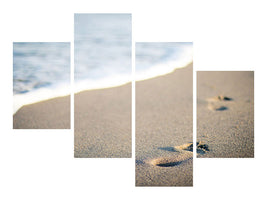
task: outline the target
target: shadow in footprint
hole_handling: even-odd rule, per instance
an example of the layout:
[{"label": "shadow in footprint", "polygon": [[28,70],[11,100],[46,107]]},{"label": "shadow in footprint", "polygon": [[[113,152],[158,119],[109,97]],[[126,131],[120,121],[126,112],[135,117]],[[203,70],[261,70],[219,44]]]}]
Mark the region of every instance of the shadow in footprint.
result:
[{"label": "shadow in footprint", "polygon": [[[191,142],[189,143],[187,143],[179,146],[171,147],[159,147],[158,149],[172,152],[176,152],[187,151],[193,152],[193,143]],[[197,153],[203,154],[208,151],[209,151],[209,149],[208,145],[200,141],[201,142],[197,142]]]},{"label": "shadow in footprint", "polygon": [[175,152],[177,152],[177,150],[173,147],[159,147],[158,149],[166,151]]},{"label": "shadow in footprint", "polygon": [[224,106],[220,106],[222,107],[219,107],[215,109],[217,111],[221,111],[229,109],[228,108]]},{"label": "shadow in footprint", "polygon": [[208,101],[231,101],[234,99],[226,96],[220,95],[217,96],[213,97],[208,99]]},{"label": "shadow in footprint", "polygon": [[180,161],[176,162],[164,163],[160,163],[156,164],[156,166],[163,167],[171,167],[176,166],[182,163],[182,161]]},{"label": "shadow in footprint", "polygon": [[197,142],[197,153],[204,154],[208,151],[210,151],[208,145],[202,142]]},{"label": "shadow in footprint", "polygon": [[224,101],[231,101],[234,99],[232,98],[221,95],[220,95],[216,97],[219,99],[217,100]]},{"label": "shadow in footprint", "polygon": [[201,154],[202,155],[206,153],[206,151],[201,149],[197,149],[197,154]]},{"label": "shadow in footprint", "polygon": [[225,110],[229,109],[228,108],[224,106],[221,106],[214,109],[215,110],[220,111]]},{"label": "shadow in footprint", "polygon": [[186,157],[185,155],[181,157],[166,157],[168,158],[164,157],[155,159],[151,161],[150,160],[150,164],[155,165],[153,166],[164,167],[172,167],[182,164],[182,163],[191,159],[192,159],[192,157],[187,155]]},{"label": "shadow in footprint", "polygon": [[229,109],[227,107],[223,106],[216,106],[212,104],[210,104],[209,106],[208,104],[208,109],[212,110],[213,111],[223,111]]}]

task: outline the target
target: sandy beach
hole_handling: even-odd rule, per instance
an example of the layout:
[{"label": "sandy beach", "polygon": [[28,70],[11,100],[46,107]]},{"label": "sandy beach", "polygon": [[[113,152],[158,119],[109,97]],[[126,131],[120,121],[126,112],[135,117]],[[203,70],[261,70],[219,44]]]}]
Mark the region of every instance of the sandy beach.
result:
[{"label": "sandy beach", "polygon": [[75,106],[74,119],[75,117],[74,132],[74,156],[77,158],[130,158],[132,149],[131,140],[131,84],[127,84],[122,86],[111,88],[87,91],[76,94],[74,102]]},{"label": "sandy beach", "polygon": [[193,155],[191,151],[185,148],[192,141],[193,135],[193,91],[192,87],[193,83],[193,67],[192,64],[184,68],[178,69],[169,74],[147,80],[136,82],[136,186],[193,186]]},{"label": "sandy beach", "polygon": [[202,71],[197,73],[197,140],[202,142],[208,145],[209,151],[206,151],[205,154],[198,154],[198,157],[235,158],[249,158],[254,157],[254,71],[212,72],[206,72]]},{"label": "sandy beach", "polygon": [[60,97],[40,102],[24,106],[17,111],[13,116],[13,128],[16,129],[70,129],[70,96],[66,96],[64,97]]},{"label": "sandy beach", "polygon": [[[75,142],[74,151],[74,156],[78,158],[131,158],[131,146],[131,84],[127,84],[122,86],[111,88],[85,91],[75,94],[74,100],[75,104],[75,111],[74,138]],[[13,125],[14,129],[70,129],[70,96],[66,96],[44,101],[29,105],[23,106],[13,117]]]}]

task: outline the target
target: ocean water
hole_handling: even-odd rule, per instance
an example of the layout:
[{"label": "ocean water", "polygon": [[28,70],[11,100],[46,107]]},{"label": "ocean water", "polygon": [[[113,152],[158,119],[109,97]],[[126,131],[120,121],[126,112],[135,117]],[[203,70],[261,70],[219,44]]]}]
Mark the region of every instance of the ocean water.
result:
[{"label": "ocean water", "polygon": [[[184,67],[193,60],[193,43],[164,42],[160,43],[142,42],[135,43],[135,52],[132,53],[132,23],[131,14],[74,14],[74,88],[75,92],[92,89],[106,88],[121,85],[132,81],[132,54],[135,56],[135,80],[143,80],[172,72],[174,69]],[[41,43],[13,43],[13,74],[14,114],[21,106],[56,97],[70,94],[70,43],[45,42]]]},{"label": "ocean water", "polygon": [[[74,22],[75,24],[74,33],[74,52],[75,90],[77,92],[89,89],[96,89],[121,85],[132,80],[132,68],[131,64],[132,56],[132,23],[130,14],[75,14]],[[154,77],[172,72],[174,69],[184,67],[193,60],[193,43],[187,42],[167,42],[157,43],[137,42],[135,45],[135,62],[135,80],[142,80]]]},{"label": "ocean water", "polygon": [[138,42],[135,46],[136,55],[135,64],[135,80],[143,80],[170,73],[175,69],[184,67],[193,61],[193,43],[191,42]]},{"label": "ocean water", "polygon": [[132,29],[131,14],[75,14],[74,23],[75,24],[74,31],[74,69],[75,91],[77,92],[88,89],[92,89],[110,87],[124,84],[131,81],[131,76],[132,68],[131,64],[132,60]]},{"label": "ocean water", "polygon": [[13,110],[14,114],[21,106],[43,100],[65,95],[70,94],[70,43],[60,42],[20,42],[16,43],[13,43]]}]

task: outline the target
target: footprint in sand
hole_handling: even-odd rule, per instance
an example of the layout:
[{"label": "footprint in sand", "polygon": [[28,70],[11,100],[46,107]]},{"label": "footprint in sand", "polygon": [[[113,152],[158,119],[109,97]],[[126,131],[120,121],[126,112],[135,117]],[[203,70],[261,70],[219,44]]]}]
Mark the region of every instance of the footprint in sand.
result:
[{"label": "footprint in sand", "polygon": [[212,104],[208,104],[208,109],[214,111],[221,111],[229,109],[228,108],[224,106],[216,105]]},{"label": "footprint in sand", "polygon": [[208,103],[208,109],[214,111],[223,111],[228,109],[229,108],[223,105],[221,105],[217,102],[226,101],[232,101],[233,99],[229,97],[222,95],[218,95],[220,96],[217,96],[210,98],[207,99]]},{"label": "footprint in sand", "polygon": [[[149,161],[149,163],[155,166],[164,167],[170,167],[178,165],[184,162],[193,158],[193,143],[187,143],[182,145],[173,147],[167,147],[159,148],[159,149],[168,151],[177,152],[178,155],[170,157],[163,157],[154,159]],[[199,154],[203,154],[209,151],[208,145],[202,142],[197,142],[197,153]]]},{"label": "footprint in sand", "polygon": [[233,99],[229,97],[222,95],[217,95],[219,96],[215,96],[211,98],[206,99],[209,101],[232,101]]}]

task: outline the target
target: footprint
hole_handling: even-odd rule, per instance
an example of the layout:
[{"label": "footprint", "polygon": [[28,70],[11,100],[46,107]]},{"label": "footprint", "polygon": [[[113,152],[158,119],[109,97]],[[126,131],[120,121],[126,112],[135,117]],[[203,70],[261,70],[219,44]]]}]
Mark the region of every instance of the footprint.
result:
[{"label": "footprint", "polygon": [[218,102],[227,101],[232,101],[233,99],[229,97],[223,95],[220,95],[210,98],[207,99],[208,103],[208,109],[214,111],[221,111],[228,110],[228,107],[225,106]]},{"label": "footprint", "polygon": [[197,142],[197,153],[200,154],[205,154],[208,150],[209,152],[209,148],[208,145],[201,141],[199,142]]},{"label": "footprint", "polygon": [[[204,153],[208,151],[209,151],[209,149],[208,145],[201,141],[199,142],[197,142],[197,153]],[[193,143],[189,142],[191,143],[184,144],[179,146],[174,147],[175,149],[180,150],[184,150],[193,152]]]},{"label": "footprint", "polygon": [[214,111],[223,111],[229,109],[225,106],[216,105],[212,104],[208,104],[208,109]]},{"label": "footprint", "polygon": [[[179,154],[171,157],[164,157],[158,158],[151,160],[147,161],[151,164],[155,166],[164,167],[171,167],[179,165],[185,161],[189,160],[193,158],[193,143],[191,142],[179,146],[171,147],[165,147],[159,148],[159,149],[178,153]],[[209,151],[208,145],[202,142],[197,142],[197,153],[203,154]]]},{"label": "footprint", "polygon": [[157,158],[150,161],[149,163],[155,166],[164,167],[171,167],[176,166],[184,162],[185,161],[189,160],[193,158],[191,154],[185,154],[181,155],[173,157],[167,157]]},{"label": "footprint", "polygon": [[229,97],[223,95],[219,95],[211,98],[206,99],[209,101],[232,101],[233,99]]}]

